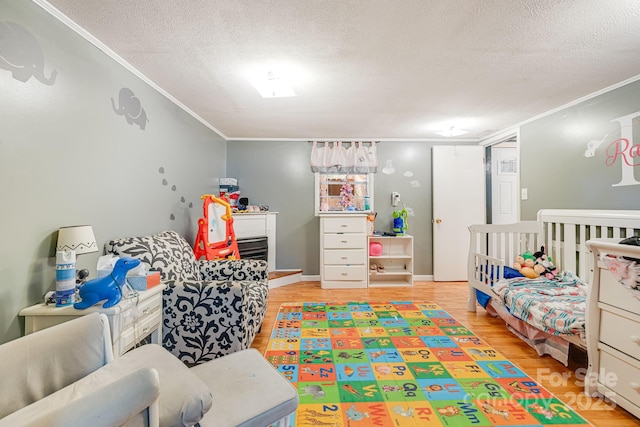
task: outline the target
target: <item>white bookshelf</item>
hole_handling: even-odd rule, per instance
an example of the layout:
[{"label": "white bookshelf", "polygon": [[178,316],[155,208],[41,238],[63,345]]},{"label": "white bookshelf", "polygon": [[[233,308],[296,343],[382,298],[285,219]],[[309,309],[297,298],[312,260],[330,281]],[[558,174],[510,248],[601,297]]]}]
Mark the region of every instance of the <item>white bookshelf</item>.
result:
[{"label": "white bookshelf", "polygon": [[[413,237],[409,235],[401,236],[368,236],[368,242],[379,242],[382,246],[382,254],[378,256],[368,256],[368,264],[369,268],[368,279],[368,287],[375,287],[404,286],[413,286]],[[382,265],[384,269],[372,269],[371,265]]]}]

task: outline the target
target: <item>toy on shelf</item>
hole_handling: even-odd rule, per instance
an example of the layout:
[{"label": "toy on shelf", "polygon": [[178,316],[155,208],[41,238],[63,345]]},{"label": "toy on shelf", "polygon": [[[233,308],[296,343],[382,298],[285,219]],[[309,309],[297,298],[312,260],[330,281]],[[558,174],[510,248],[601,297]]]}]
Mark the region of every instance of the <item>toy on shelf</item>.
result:
[{"label": "toy on shelf", "polygon": [[408,226],[407,222],[408,212],[404,207],[402,210],[393,212],[393,232],[397,235],[404,235],[406,231]]},{"label": "toy on shelf", "polygon": [[138,266],[141,261],[137,259],[129,257],[124,257],[119,259],[115,264],[112,272],[108,275],[87,281],[79,287],[79,294],[81,301],[74,303],[74,308],[79,309],[85,309],[94,305],[103,300],[108,300],[103,304],[103,308],[108,308],[117,305],[120,301],[123,294],[122,289],[125,284],[126,276],[128,271]]},{"label": "toy on shelf", "polygon": [[223,199],[210,194],[201,196],[204,201],[203,206],[203,217],[198,220],[198,231],[194,247],[194,253],[197,260],[204,256],[207,260],[224,259],[240,259],[236,236],[234,230],[231,206]]}]

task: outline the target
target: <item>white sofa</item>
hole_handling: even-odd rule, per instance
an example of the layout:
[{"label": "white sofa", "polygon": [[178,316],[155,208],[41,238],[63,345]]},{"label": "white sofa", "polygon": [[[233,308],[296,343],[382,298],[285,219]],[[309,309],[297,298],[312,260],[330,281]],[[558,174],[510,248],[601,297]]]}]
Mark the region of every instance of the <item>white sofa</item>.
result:
[{"label": "white sofa", "polygon": [[2,380],[0,391],[0,427],[87,427],[143,426],[158,427],[188,426],[213,427],[265,427],[277,423],[284,426],[298,405],[297,391],[256,349],[246,349],[190,368],[158,344],[143,345],[113,359],[108,319],[104,314],[91,313],[0,345],[0,373]]},{"label": "white sofa", "polygon": [[[0,375],[2,379],[0,390],[0,427],[33,426],[56,426],[73,427],[78,426],[107,427],[123,425],[134,426],[158,426],[158,400],[160,389],[157,371],[149,367],[121,370],[106,367],[113,358],[108,319],[103,315],[94,313],[0,345]],[[109,396],[109,404],[105,406],[105,396]]]}]

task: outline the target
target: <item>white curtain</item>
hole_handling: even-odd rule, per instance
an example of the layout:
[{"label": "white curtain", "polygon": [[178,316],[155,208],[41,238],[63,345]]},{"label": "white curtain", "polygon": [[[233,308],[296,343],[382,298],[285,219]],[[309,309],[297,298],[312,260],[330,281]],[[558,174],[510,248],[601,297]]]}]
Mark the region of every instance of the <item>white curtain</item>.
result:
[{"label": "white curtain", "polygon": [[310,163],[312,172],[335,173],[373,173],[377,172],[378,163],[376,146],[374,141],[370,142],[321,142],[313,141]]}]

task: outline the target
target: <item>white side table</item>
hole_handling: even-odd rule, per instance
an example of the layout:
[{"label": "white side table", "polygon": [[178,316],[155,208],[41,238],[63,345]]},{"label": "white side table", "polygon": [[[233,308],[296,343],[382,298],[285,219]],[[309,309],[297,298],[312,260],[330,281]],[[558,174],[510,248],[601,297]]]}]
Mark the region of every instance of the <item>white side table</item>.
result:
[{"label": "white side table", "polygon": [[124,298],[115,306],[108,308],[102,308],[103,301],[93,306],[83,310],[76,310],[73,306],[57,307],[53,304],[47,305],[42,303],[23,309],[19,314],[25,317],[25,335],[93,312],[105,313],[109,320],[113,344],[114,355],[118,356],[123,354],[149,335],[153,343],[160,343],[162,335],[162,292],[165,286],[161,284],[146,291],[139,291],[137,297]]}]

